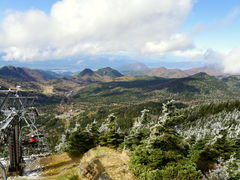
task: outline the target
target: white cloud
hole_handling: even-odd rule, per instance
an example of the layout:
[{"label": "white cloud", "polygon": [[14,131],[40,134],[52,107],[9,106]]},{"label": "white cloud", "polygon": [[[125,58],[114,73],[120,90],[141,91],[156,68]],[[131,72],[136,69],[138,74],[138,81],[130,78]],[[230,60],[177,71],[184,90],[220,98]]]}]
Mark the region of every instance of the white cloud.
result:
[{"label": "white cloud", "polygon": [[[39,10],[31,10],[23,12],[10,13],[2,22],[0,28],[0,52],[5,53],[4,60],[12,59],[26,61],[65,57],[77,55],[83,53],[90,53],[94,54],[99,53],[134,52],[140,52],[148,42],[153,42],[152,47],[163,44],[162,51],[184,50],[193,47],[192,41],[188,37],[179,34],[175,35],[178,27],[184,20],[192,8],[193,0],[127,0],[63,0],[54,4],[49,15]],[[168,45],[169,38],[172,42]],[[184,43],[181,47],[178,43]]]},{"label": "white cloud", "polygon": [[200,60],[204,59],[203,57],[206,51],[204,50],[192,49],[194,50],[180,51],[176,51],[172,53],[174,56],[181,57],[189,59],[193,59]]},{"label": "white cloud", "polygon": [[164,54],[168,53],[173,52],[179,51],[180,52],[195,48],[194,47],[194,44],[192,40],[188,36],[181,34],[173,34],[169,39],[161,41],[162,42],[150,42],[146,43],[145,48],[144,46],[143,52],[151,53]]},{"label": "white cloud", "polygon": [[203,59],[207,62],[205,63],[212,64],[221,64],[221,61],[222,63],[224,57],[224,53],[222,53],[212,49],[207,49],[203,55]]},{"label": "white cloud", "polygon": [[203,59],[209,64],[213,64],[217,66],[222,69],[224,73],[233,74],[239,74],[240,72],[240,47],[236,48],[235,48],[227,52],[221,52],[215,51],[211,49],[207,50],[204,54]]},{"label": "white cloud", "polygon": [[240,46],[239,48],[235,48],[230,51],[231,52],[226,53],[223,57],[223,61],[222,63],[224,70],[225,73],[235,74],[239,74],[240,72]]}]

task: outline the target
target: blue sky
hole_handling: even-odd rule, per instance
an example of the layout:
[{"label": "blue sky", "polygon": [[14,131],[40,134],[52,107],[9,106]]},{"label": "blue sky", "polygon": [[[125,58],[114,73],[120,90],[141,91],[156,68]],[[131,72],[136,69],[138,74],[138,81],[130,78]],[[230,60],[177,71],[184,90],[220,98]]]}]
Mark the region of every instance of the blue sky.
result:
[{"label": "blue sky", "polygon": [[[191,33],[196,26],[199,25],[205,26],[206,30],[198,34],[193,35],[196,42],[199,46],[204,47],[208,46],[214,49],[223,50],[228,50],[228,49],[239,45],[240,35],[239,37],[240,23],[240,2],[237,0],[198,0],[195,4],[185,23],[183,25],[183,29]],[[228,17],[236,11],[236,15],[231,15],[234,17]],[[224,25],[224,21],[230,21],[225,23]]]},{"label": "blue sky", "polygon": [[31,8],[38,9],[40,9],[46,12],[49,12],[51,8],[51,6],[57,1],[55,0],[1,0],[0,3],[0,9],[1,15],[0,13],[1,20],[6,13],[6,11],[10,10],[17,11],[25,11]]},{"label": "blue sky", "polygon": [[[240,37],[239,33],[240,27],[240,4],[239,0],[179,0],[179,4],[174,0],[139,0],[136,5],[136,1],[116,0],[109,1],[105,0],[64,0],[60,1],[52,0],[0,0],[0,23],[5,22],[0,28],[0,54],[5,54],[1,58],[5,60],[26,61],[46,61],[52,59],[75,57],[84,54],[98,55],[99,54],[111,54],[116,55],[123,54],[127,55],[137,54],[136,57],[143,56],[141,59],[157,59],[167,61],[194,61],[209,61],[204,59],[207,52],[212,51],[210,59],[215,62],[217,61],[225,65],[231,64],[225,69],[232,69],[232,62],[236,63],[236,58],[240,57],[236,52],[236,48],[240,48]],[[52,10],[52,6],[58,2],[57,6]],[[156,7],[150,4],[156,3]],[[37,36],[41,34],[41,38]]]}]

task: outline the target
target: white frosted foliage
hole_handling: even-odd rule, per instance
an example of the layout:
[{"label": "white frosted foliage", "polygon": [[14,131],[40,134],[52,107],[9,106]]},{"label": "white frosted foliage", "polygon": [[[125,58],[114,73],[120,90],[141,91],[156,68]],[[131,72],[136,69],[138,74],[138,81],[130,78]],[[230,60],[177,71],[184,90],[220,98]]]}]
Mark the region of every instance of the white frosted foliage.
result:
[{"label": "white frosted foliage", "polygon": [[178,133],[182,135],[183,137],[188,138],[195,136],[197,141],[198,140],[203,139],[206,137],[212,137],[212,139],[213,143],[216,139],[221,138],[221,136],[220,132],[224,130],[227,130],[227,138],[232,139],[239,138],[240,136],[240,111],[236,110],[235,110],[231,112],[228,112],[224,111],[214,115],[213,115],[196,120],[193,122],[186,123],[182,125],[178,128]]}]

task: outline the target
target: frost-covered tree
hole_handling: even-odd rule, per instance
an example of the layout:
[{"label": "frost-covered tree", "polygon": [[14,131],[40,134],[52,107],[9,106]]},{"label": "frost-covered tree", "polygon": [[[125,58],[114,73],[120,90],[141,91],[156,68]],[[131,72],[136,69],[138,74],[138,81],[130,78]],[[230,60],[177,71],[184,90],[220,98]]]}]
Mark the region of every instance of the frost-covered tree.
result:
[{"label": "frost-covered tree", "polygon": [[62,135],[59,141],[59,144],[55,146],[55,151],[58,152],[64,152],[66,148],[68,139],[71,133],[72,134],[74,132],[78,131],[80,127],[80,124],[78,123],[76,123],[73,129],[71,129],[65,130],[67,131],[63,134]]},{"label": "frost-covered tree", "polygon": [[99,128],[98,131],[102,134],[103,134],[109,131],[116,131],[117,129],[116,117],[113,112],[112,114],[110,114],[107,118],[102,124]]},{"label": "frost-covered tree", "polygon": [[98,137],[99,133],[99,128],[97,122],[94,120],[92,123],[88,124],[87,125],[85,129],[86,132],[88,132],[93,135],[97,135]]},{"label": "frost-covered tree", "polygon": [[168,101],[169,102],[163,104],[162,109],[163,109],[162,111],[162,115],[163,113],[162,117],[168,118],[169,117],[173,117],[176,113],[176,106],[174,105],[175,101],[176,100],[172,100]]},{"label": "frost-covered tree", "polygon": [[176,107],[175,102],[176,104],[175,100],[172,100],[168,101],[169,102],[163,104],[162,108],[163,110],[162,109],[162,114],[159,118],[160,123],[164,125],[167,129],[167,127],[174,128],[175,128],[175,126],[181,123],[183,116],[184,115],[181,115]]},{"label": "frost-covered tree", "polygon": [[238,159],[233,155],[229,158],[229,159],[225,161],[225,160],[221,158],[219,159],[217,164],[214,169],[210,170],[206,175],[207,180],[208,179],[219,180],[227,180],[231,179],[236,180],[240,178],[240,160]]},{"label": "frost-covered tree", "polygon": [[148,109],[144,109],[141,111],[141,115],[136,122],[133,127],[138,127],[144,124],[145,122],[146,124],[149,120],[149,119],[148,115],[150,111]]},{"label": "frost-covered tree", "polygon": [[[177,112],[173,101],[170,101],[163,105],[163,110],[162,114],[157,122],[149,127],[150,131],[150,135],[144,140],[142,144],[137,147],[133,152],[131,158],[131,168],[137,176],[141,179],[177,179],[186,179],[191,173],[193,179],[200,179],[202,175],[198,170],[197,172],[195,165],[191,160],[187,160],[188,146],[185,142],[181,136],[179,136],[175,129],[175,121],[178,121],[180,116]],[[182,165],[180,167],[178,163]]]},{"label": "frost-covered tree", "polygon": [[66,134],[62,134],[62,136],[61,136],[59,144],[55,146],[55,150],[56,152],[60,152],[64,151],[64,150],[66,147],[66,140],[67,142]]},{"label": "frost-covered tree", "polygon": [[116,122],[116,116],[114,114],[110,114],[106,120],[101,126],[99,129],[100,134],[99,141],[99,145],[106,146],[115,147],[115,148],[119,146],[123,141],[124,137],[119,128]]},{"label": "frost-covered tree", "polygon": [[[239,151],[240,143],[240,112],[238,108],[227,111],[224,109],[221,111],[216,110],[214,106],[211,106],[210,109],[204,109],[204,111],[198,110],[197,113],[200,111],[201,115],[194,113],[192,108],[190,112],[190,116],[192,113],[196,119],[191,118],[187,117],[192,121],[186,121],[183,123],[178,125],[177,128],[178,133],[182,136],[189,142],[191,142],[191,157],[195,153],[195,158],[198,168],[202,170],[206,175],[207,173],[210,179],[239,179],[240,177],[239,172],[235,169],[238,169],[238,161],[240,158],[240,149]],[[210,111],[216,111],[217,113],[209,115],[205,115],[204,112],[206,113]],[[232,164],[233,165],[228,165],[230,161],[234,155],[235,159]],[[222,158],[222,161],[218,160]]]},{"label": "frost-covered tree", "polygon": [[[149,135],[150,131],[150,124],[148,116],[149,110],[147,109],[145,109],[141,111],[141,116],[137,118],[137,119],[134,123],[132,128],[130,129],[129,133],[124,139],[124,146],[128,148],[133,149],[137,146],[141,144],[144,139]],[[149,122],[147,125],[146,122]]]},{"label": "frost-covered tree", "polygon": [[96,146],[99,142],[99,138],[100,134],[98,125],[96,121],[94,119],[94,121],[86,126],[85,131],[85,132],[89,133],[93,138],[94,136],[94,144],[96,144]]},{"label": "frost-covered tree", "polygon": [[[147,146],[150,147],[156,147],[164,145],[164,143],[166,144],[165,146],[170,143],[174,143],[171,145],[175,146],[178,145],[182,145],[182,139],[178,134],[175,128],[175,122],[179,120],[181,116],[177,112],[174,99],[165,103],[163,105],[162,115],[159,117],[159,121],[155,124],[153,124],[150,128],[150,135],[148,139],[147,137]],[[185,148],[187,147],[182,147]]]}]

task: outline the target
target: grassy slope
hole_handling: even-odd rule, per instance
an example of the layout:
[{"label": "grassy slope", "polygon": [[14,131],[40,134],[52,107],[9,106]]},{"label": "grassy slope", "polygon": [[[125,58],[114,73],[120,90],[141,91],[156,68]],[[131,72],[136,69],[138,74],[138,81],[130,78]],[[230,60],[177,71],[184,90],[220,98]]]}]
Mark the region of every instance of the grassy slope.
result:
[{"label": "grassy slope", "polygon": [[81,160],[81,163],[87,162],[93,159],[99,159],[105,169],[106,173],[114,180],[134,180],[135,178],[129,169],[129,158],[126,152],[119,152],[113,149],[112,149],[105,147],[98,147],[92,149],[86,153],[84,155]]},{"label": "grassy slope", "polygon": [[12,178],[12,179],[19,180],[33,180],[31,179],[42,180],[80,180],[77,173],[77,167],[79,164],[80,158],[75,160],[70,159],[66,153],[62,153],[64,154],[55,154],[44,157],[30,162],[26,165],[34,172],[40,170],[40,172],[35,175],[25,176]]},{"label": "grassy slope", "polygon": [[40,163],[42,167],[43,165],[43,170],[39,176],[44,177],[39,179],[48,180],[68,180],[75,178],[75,180],[80,179],[78,176],[78,172],[77,172],[80,159],[81,158],[73,160],[71,158],[70,159],[66,153],[63,154],[54,154],[42,159],[41,159]]},{"label": "grassy slope", "polygon": [[130,171],[128,166],[129,162],[129,158],[126,152],[119,152],[115,150],[105,147],[98,147],[92,149],[86,153],[80,159],[80,157],[73,160],[65,153],[61,154],[56,154],[50,155],[41,159],[40,160],[40,165],[43,167],[39,177],[29,177],[31,178],[24,177],[19,179],[23,180],[24,179],[28,180],[32,178],[36,179],[47,180],[90,180],[88,179],[83,179],[79,177],[78,171],[80,167],[80,163],[83,164],[88,162],[94,159],[99,159],[104,168],[106,173],[114,180],[135,180],[134,175]]}]

